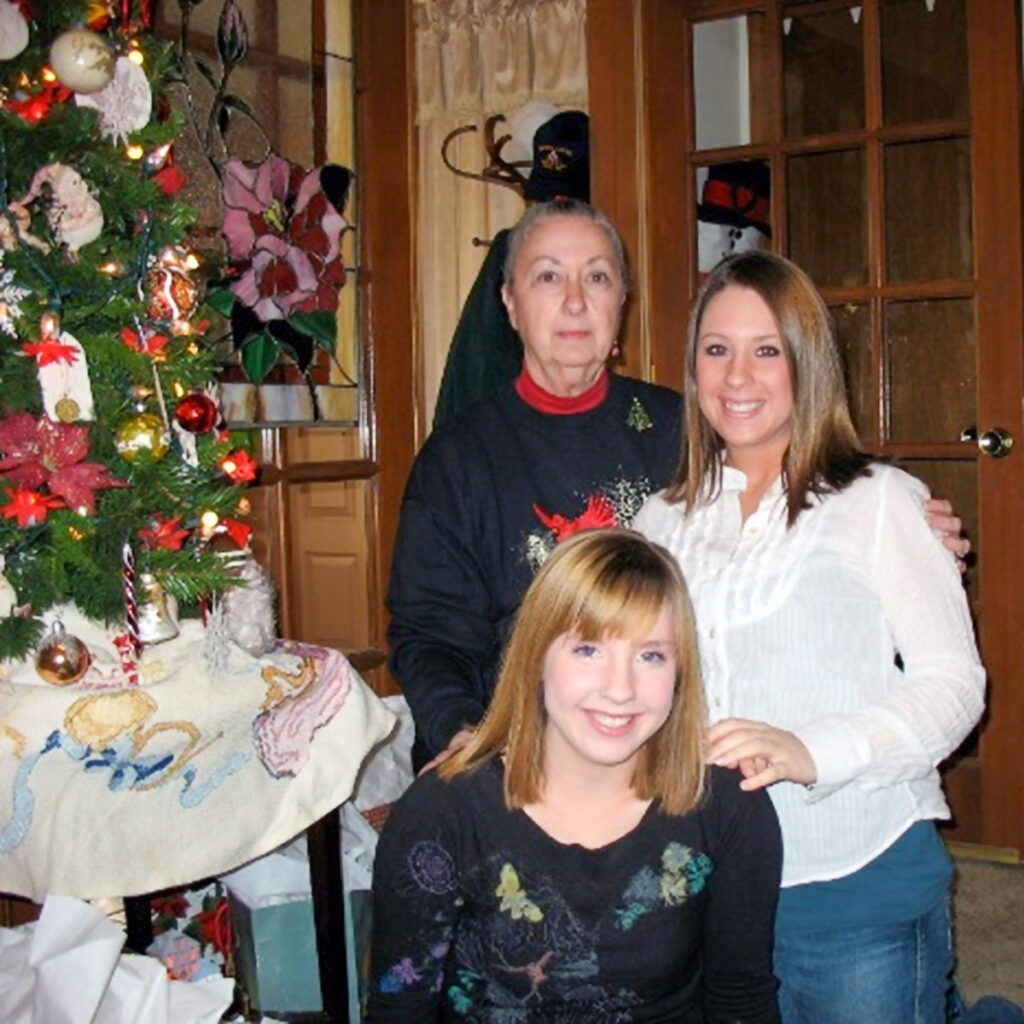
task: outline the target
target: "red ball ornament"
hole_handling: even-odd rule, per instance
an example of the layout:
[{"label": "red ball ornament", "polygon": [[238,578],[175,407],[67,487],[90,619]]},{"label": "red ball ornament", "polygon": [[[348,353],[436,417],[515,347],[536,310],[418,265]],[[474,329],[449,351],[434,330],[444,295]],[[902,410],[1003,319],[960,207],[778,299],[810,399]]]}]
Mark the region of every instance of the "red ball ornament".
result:
[{"label": "red ball ornament", "polygon": [[184,397],[175,408],[174,416],[178,424],[185,430],[195,434],[205,434],[215,427],[219,419],[219,410],[217,405],[207,394],[200,392],[195,392]]}]

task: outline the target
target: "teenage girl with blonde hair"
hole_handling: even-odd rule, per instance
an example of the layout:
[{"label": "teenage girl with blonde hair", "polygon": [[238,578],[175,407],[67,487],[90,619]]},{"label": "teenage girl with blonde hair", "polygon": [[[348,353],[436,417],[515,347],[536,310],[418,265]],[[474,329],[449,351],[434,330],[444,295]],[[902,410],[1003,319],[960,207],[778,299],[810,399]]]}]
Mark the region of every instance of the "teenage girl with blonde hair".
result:
[{"label": "teenage girl with blonde hair", "polygon": [[739,772],[704,766],[701,747],[705,724],[692,612],[680,572],[667,552],[631,532],[603,530],[578,535],[560,545],[539,572],[522,603],[488,713],[470,741],[439,768],[419,778],[393,811],[378,848],[374,884],[374,932],[369,1001],[369,1020],[427,1021],[702,1022],[775,1022],[777,1013],[770,943],[781,858],[777,821],[765,794],[741,792]]}]

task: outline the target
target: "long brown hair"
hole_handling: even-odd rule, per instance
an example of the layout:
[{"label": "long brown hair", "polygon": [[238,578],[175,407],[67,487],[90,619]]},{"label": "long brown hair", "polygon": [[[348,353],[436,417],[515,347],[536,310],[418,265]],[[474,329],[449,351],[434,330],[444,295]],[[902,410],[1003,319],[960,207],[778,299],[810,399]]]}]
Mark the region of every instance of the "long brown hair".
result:
[{"label": "long brown hair", "polygon": [[832,331],[829,312],[810,278],[791,261],[769,252],[750,251],[724,259],[711,272],[700,291],[691,314],[687,338],[684,421],[685,438],[677,471],[666,495],[669,501],[682,501],[688,510],[714,497],[720,488],[723,442],[700,411],[696,379],[696,358],[702,318],[710,301],[727,287],[738,286],[754,290],[769,307],[778,327],[791,376],[794,406],[790,441],[783,460],[789,526],[808,505],[808,496],[840,491],[869,470],[870,459],[862,450],[850,417],[842,372],[841,361]]},{"label": "long brown hair", "polygon": [[546,722],[542,675],[545,656],[555,639],[570,632],[587,641],[608,636],[635,636],[653,625],[666,603],[670,607],[676,648],[677,674],[673,705],[666,723],[641,747],[632,782],[635,794],[642,799],[658,799],[666,812],[679,815],[695,807],[702,793],[704,770],[701,741],[705,723],[703,699],[693,615],[685,583],[671,554],[632,531],[608,529],[582,533],[562,543],[545,562],[524,598],[504,658],[490,708],[469,744],[442,764],[438,773],[447,780],[503,754],[505,759],[505,802],[512,810],[540,800],[544,789],[544,737]]}]

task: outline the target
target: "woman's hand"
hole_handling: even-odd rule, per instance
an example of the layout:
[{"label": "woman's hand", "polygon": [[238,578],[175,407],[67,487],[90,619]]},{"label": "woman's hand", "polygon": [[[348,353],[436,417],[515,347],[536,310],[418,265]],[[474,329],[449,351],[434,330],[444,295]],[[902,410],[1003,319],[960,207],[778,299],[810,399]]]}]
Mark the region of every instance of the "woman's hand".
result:
[{"label": "woman's hand", "polygon": [[780,781],[787,780],[807,785],[813,784],[817,778],[816,766],[804,743],[792,733],[761,722],[731,718],[717,723],[708,732],[706,739],[706,755],[708,763],[738,770],[745,776],[740,788],[746,791],[759,789]]},{"label": "woman's hand", "polygon": [[954,513],[951,503],[944,499],[932,498],[925,502],[924,508],[926,520],[929,526],[939,537],[942,543],[953,555],[961,574],[966,571],[966,557],[971,548],[970,541],[962,535],[962,522]]},{"label": "woman's hand", "polygon": [[453,736],[446,748],[441,751],[421,768],[418,775],[424,774],[442,763],[467,744],[474,734],[474,730],[469,728],[463,728]]}]

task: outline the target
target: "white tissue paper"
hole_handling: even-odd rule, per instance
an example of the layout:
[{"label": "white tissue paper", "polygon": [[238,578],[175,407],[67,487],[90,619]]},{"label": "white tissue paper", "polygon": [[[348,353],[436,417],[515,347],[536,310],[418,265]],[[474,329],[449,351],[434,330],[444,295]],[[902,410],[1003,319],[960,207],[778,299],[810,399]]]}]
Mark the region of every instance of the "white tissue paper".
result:
[{"label": "white tissue paper", "polygon": [[0,1020],[8,1024],[149,1024],[216,1024],[232,1001],[233,983],[230,979],[213,977],[194,983],[169,980],[163,965],[156,958],[121,953],[125,933],[93,906],[70,896],[47,896],[38,922],[0,931]]}]

